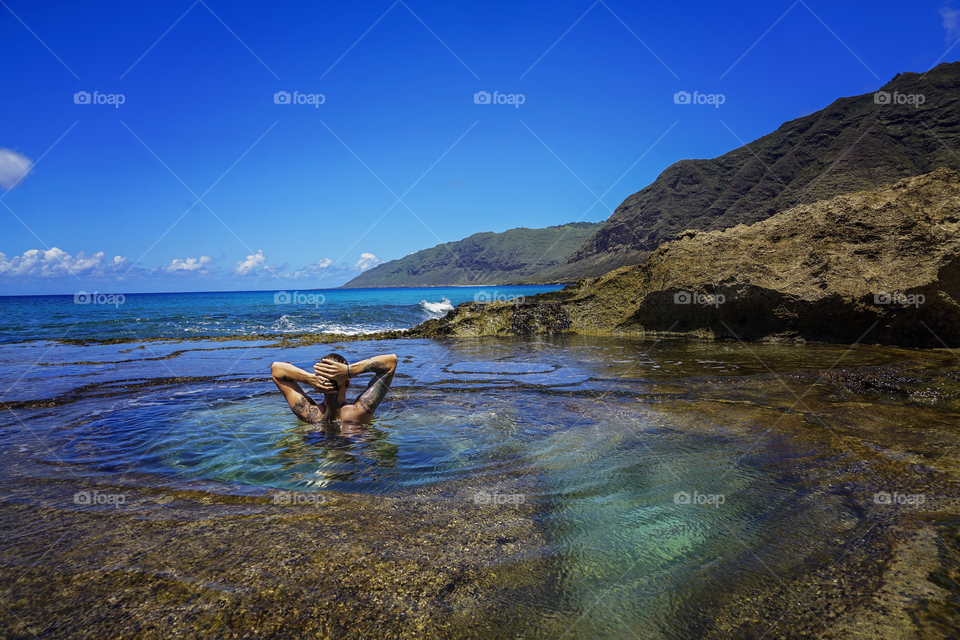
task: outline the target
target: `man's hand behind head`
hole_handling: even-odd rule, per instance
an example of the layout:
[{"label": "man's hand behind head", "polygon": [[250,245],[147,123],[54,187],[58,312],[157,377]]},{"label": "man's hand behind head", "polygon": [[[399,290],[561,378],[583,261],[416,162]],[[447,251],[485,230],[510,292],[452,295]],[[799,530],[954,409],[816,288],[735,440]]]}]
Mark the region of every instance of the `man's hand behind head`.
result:
[{"label": "man's hand behind head", "polygon": [[320,393],[327,395],[333,394],[337,392],[339,385],[335,382],[318,375],[312,378],[309,382],[310,386]]},{"label": "man's hand behind head", "polygon": [[331,360],[325,359],[320,362],[315,364],[314,368],[315,374],[319,377],[335,382],[339,385],[344,383],[348,378],[349,365]]}]

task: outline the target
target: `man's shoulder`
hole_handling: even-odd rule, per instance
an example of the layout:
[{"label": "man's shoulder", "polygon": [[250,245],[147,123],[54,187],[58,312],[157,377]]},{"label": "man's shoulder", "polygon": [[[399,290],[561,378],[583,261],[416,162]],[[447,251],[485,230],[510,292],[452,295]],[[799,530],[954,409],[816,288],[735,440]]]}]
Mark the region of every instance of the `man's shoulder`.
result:
[{"label": "man's shoulder", "polygon": [[371,412],[370,414],[359,402],[347,403],[341,406],[340,414],[341,420],[352,422],[362,422],[370,420],[373,416]]}]

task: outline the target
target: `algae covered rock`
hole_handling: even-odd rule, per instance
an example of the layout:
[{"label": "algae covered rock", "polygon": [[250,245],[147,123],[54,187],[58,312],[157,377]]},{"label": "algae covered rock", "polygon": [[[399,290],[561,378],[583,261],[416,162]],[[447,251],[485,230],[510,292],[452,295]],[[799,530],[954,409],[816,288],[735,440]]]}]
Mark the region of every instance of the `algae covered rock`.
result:
[{"label": "algae covered rock", "polygon": [[556,293],[536,295],[519,303],[461,304],[444,318],[419,325],[413,333],[440,336],[510,335],[572,331],[582,333],[657,335],[687,335],[705,338],[757,340],[796,339],[845,343],[862,342],[925,347],[960,346],[960,173],[945,168],[879,188],[794,207],[758,223],[715,232],[682,232],[677,240],[663,244],[643,264],[621,268],[594,279],[583,280]]}]

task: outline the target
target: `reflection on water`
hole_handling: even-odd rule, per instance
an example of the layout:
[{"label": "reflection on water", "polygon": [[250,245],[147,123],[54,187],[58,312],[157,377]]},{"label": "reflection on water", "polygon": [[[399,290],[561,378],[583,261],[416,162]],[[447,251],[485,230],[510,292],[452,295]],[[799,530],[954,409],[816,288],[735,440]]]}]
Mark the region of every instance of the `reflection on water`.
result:
[{"label": "reflection on water", "polygon": [[[427,499],[440,520],[456,521],[468,512],[482,530],[523,523],[544,540],[528,553],[542,564],[534,571],[519,563],[528,582],[495,614],[506,621],[524,617],[531,634],[546,637],[686,637],[733,627],[761,636],[762,620],[714,620],[748,594],[777,592],[780,577],[814,571],[835,561],[837,545],[871,531],[869,497],[886,482],[910,483],[911,492],[933,476],[910,456],[927,456],[945,468],[955,461],[948,451],[953,432],[919,434],[903,424],[905,407],[917,424],[955,425],[957,390],[938,378],[933,384],[917,373],[886,383],[925,389],[921,406],[910,392],[878,395],[883,387],[854,377],[851,367],[897,366],[908,353],[891,349],[781,346],[559,339],[553,341],[397,342],[388,346],[402,357],[394,388],[374,422],[363,425],[305,425],[293,417],[264,374],[274,358],[308,365],[313,351],[255,348],[187,353],[165,360],[133,360],[114,346],[56,348],[45,365],[26,369],[32,395],[51,389],[61,402],[22,403],[1,416],[0,447],[18,478],[74,477],[140,485],[211,487],[216,494],[259,494],[277,490],[377,496],[373,500]],[[804,371],[832,366],[840,356],[848,358],[843,381],[813,386],[822,376]],[[889,454],[896,442],[862,445],[866,432],[881,438],[895,430],[875,426],[898,420],[897,438],[907,453]],[[520,504],[478,506],[470,498],[481,493],[521,496]],[[0,351],[9,372],[22,366],[23,345]],[[499,549],[523,549],[531,541],[512,535],[494,536]],[[369,356],[377,346],[352,343],[343,347],[351,360]],[[480,565],[507,576],[512,565],[499,566],[484,554]],[[373,516],[368,526],[386,526],[385,516]],[[452,555],[475,553],[466,541]],[[916,371],[943,370],[933,360]],[[428,534],[442,548],[446,534]],[[463,612],[481,605],[464,598]]]}]

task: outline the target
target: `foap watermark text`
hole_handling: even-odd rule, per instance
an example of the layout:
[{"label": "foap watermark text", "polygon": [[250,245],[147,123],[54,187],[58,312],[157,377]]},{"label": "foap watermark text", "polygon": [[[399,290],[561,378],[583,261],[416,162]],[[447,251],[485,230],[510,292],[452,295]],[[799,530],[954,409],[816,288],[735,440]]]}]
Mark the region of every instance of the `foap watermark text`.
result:
[{"label": "foap watermark text", "polygon": [[874,303],[882,305],[890,305],[913,306],[917,308],[926,301],[924,294],[912,294],[906,295],[900,292],[879,292],[874,295]]},{"label": "foap watermark text", "polygon": [[696,91],[691,94],[685,91],[678,91],[673,97],[675,104],[685,105],[689,104],[712,105],[716,108],[725,103],[725,94],[706,94]]},{"label": "foap watermark text", "polygon": [[274,296],[274,303],[278,305],[285,305],[289,304],[302,305],[306,306],[311,305],[317,308],[321,305],[325,303],[325,297],[323,294],[311,293],[303,293],[296,291],[291,294],[285,291],[279,291]]},{"label": "foap watermark text", "polygon": [[911,105],[917,108],[925,102],[925,96],[922,94],[905,94],[894,91],[892,94],[885,91],[879,91],[874,94],[874,103],[880,105]]},{"label": "foap watermark text", "polygon": [[502,294],[497,291],[490,292],[486,291],[480,291],[475,293],[474,300],[479,303],[500,302],[511,302],[522,303],[524,299],[523,296],[518,296]]},{"label": "foap watermark text", "polygon": [[292,95],[285,91],[280,91],[274,94],[274,103],[282,105],[293,104],[301,104],[312,105],[316,108],[325,103],[325,96],[322,94],[308,94],[295,91]]},{"label": "foap watermark text", "polygon": [[725,496],[722,494],[705,494],[694,491],[692,494],[685,491],[681,491],[674,494],[674,503],[680,505],[711,505],[716,508],[725,503]]},{"label": "foap watermark text", "polygon": [[874,503],[880,505],[920,505],[925,503],[925,494],[903,494],[896,492],[891,493],[887,492],[879,492],[874,494]]},{"label": "foap watermark text", "polygon": [[525,494],[507,494],[495,492],[492,494],[482,490],[473,495],[473,503],[479,505],[508,505],[516,507],[525,503]]},{"label": "foap watermark text", "polygon": [[116,108],[125,103],[125,94],[104,94],[94,90],[92,95],[85,91],[79,91],[73,95],[74,103],[82,105],[93,104],[107,104],[112,105]]},{"label": "foap watermark text", "polygon": [[273,495],[272,503],[276,505],[314,506],[315,507],[327,502],[327,498],[321,495],[312,493],[286,492],[280,492]]},{"label": "foap watermark text", "polygon": [[81,491],[74,494],[74,503],[78,505],[111,505],[118,508],[125,503],[126,498],[126,494],[119,494],[103,493],[96,490],[91,492],[85,491]]},{"label": "foap watermark text", "polygon": [[686,305],[691,304],[708,305],[718,307],[725,302],[725,296],[722,294],[709,294],[698,292],[679,291],[674,294],[674,303]]},{"label": "foap watermark text", "polygon": [[487,91],[481,91],[474,94],[474,103],[483,105],[490,104],[505,104],[514,105],[517,109],[520,105],[525,103],[525,98],[524,94],[505,94],[495,91],[492,96]]},{"label": "foap watermark text", "polygon": [[99,292],[89,293],[83,291],[74,294],[74,304],[90,304],[111,305],[117,307],[125,303],[125,298],[124,294],[100,294]]}]

